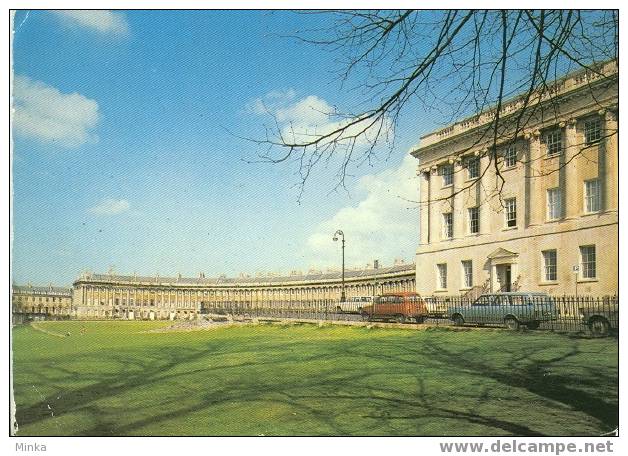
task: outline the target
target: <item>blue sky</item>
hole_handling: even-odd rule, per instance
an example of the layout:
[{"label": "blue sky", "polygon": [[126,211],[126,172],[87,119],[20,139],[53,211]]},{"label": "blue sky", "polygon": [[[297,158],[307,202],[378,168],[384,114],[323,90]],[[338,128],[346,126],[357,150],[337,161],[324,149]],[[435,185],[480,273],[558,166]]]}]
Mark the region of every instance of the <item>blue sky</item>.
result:
[{"label": "blue sky", "polygon": [[300,202],[294,166],[246,162],[257,157],[256,146],[233,135],[259,137],[267,120],[256,107],[261,101],[287,116],[299,116],[305,104],[348,106],[355,100],[334,78],[338,68],[333,55],[313,46],[285,37],[298,29],[320,26],[320,18],[286,12],[116,12],[101,16],[71,16],[43,11],[19,12],[15,15],[14,62],[16,109],[13,160],[13,279],[18,282],[70,284],[82,270],[105,272],[112,266],[120,274],[209,275],[319,269],[337,266],[340,258],[339,244],[331,242],[334,229],[343,228],[347,237],[347,264],[361,267],[376,258],[385,264],[400,256],[411,262],[418,239],[418,212],[397,196],[415,197],[414,163],[406,157],[409,147],[434,125],[400,125],[396,132],[397,145],[390,159],[357,169],[348,182],[348,192],[330,192],[335,169],[320,170],[310,182]]}]

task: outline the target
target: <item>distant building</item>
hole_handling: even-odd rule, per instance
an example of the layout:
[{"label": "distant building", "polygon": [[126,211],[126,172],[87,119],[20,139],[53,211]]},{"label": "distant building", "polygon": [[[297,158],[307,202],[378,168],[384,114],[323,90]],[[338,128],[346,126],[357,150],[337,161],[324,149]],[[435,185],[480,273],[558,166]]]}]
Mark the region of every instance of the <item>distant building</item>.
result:
[{"label": "distant building", "polygon": [[68,288],[58,287],[50,285],[46,286],[33,286],[29,284],[27,285],[13,285],[12,290],[12,313],[14,322],[19,322],[31,319],[62,318],[68,318],[73,315],[72,302],[72,289]]},{"label": "distant building", "polygon": [[495,110],[483,113],[422,137],[419,147],[410,152],[419,160],[420,190],[420,244],[416,253],[417,291],[424,295],[455,295],[504,290],[531,290],[559,294],[613,294],[618,292],[618,70],[616,62],[608,62],[594,72],[583,71],[569,75],[553,84],[551,98],[533,101],[537,108],[534,117],[515,135],[514,120],[521,111],[522,97],[504,104],[500,114],[504,126],[497,143],[497,166],[504,180],[502,189],[491,162],[493,139],[491,130]]},{"label": "distant building", "polygon": [[[307,274],[296,272],[287,276],[276,275],[251,277],[244,275],[234,278],[221,277],[213,278],[199,274],[198,278],[171,277],[156,277],[124,276],[109,274],[82,274],[73,284],[73,301],[77,318],[94,319],[118,318],[123,319],[191,319],[208,307],[217,308],[237,307],[247,309],[287,306],[295,308],[309,308],[328,305],[339,301],[342,287],[340,271],[330,272],[311,271]],[[346,296],[370,296],[374,294],[392,291],[415,291],[415,264],[398,264],[394,266],[374,269],[349,270],[345,272],[345,282]]]}]

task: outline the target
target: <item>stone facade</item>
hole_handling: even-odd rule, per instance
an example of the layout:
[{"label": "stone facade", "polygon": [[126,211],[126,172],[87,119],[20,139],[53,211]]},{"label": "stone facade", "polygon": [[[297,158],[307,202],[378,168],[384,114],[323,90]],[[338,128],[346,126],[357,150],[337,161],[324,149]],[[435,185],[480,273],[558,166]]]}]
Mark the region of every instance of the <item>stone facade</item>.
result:
[{"label": "stone facade", "polygon": [[68,317],[72,315],[72,289],[52,286],[32,286],[31,284],[22,286],[18,285],[13,285],[12,290],[12,313],[15,315],[43,315],[55,317]]},{"label": "stone facade", "polygon": [[[109,274],[83,274],[73,284],[73,301],[77,318],[166,319],[193,319],[206,307],[219,308],[237,307],[246,309],[276,307],[280,306],[306,308],[339,301],[342,285],[340,272],[333,272],[277,277],[243,278],[205,278],[202,274],[197,278],[183,278],[124,276]],[[385,268],[345,271],[345,289],[347,297],[364,296],[393,291],[414,291],[416,287],[415,280],[415,264],[405,264]]]},{"label": "stone facade", "polygon": [[514,123],[523,101],[518,99],[504,105],[501,112],[503,127],[497,142],[497,165],[503,182],[494,169],[491,123],[495,112],[483,113],[421,138],[421,144],[410,153],[419,160],[420,192],[420,243],[416,253],[417,292],[424,295],[456,295],[486,291],[511,290],[542,291],[554,294],[615,294],[618,290],[618,70],[615,62],[609,62],[594,72],[575,73],[555,83],[553,97],[534,101],[534,115],[521,129]]}]

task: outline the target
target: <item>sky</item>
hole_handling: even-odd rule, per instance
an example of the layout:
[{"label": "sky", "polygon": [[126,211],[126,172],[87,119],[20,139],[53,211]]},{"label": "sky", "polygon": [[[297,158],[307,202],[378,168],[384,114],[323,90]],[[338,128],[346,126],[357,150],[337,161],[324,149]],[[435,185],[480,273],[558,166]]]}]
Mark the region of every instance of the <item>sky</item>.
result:
[{"label": "sky", "polygon": [[70,285],[82,271],[195,276],[202,272],[208,276],[323,270],[340,267],[340,245],[331,239],[337,228],[345,231],[347,267],[363,267],[377,258],[384,266],[399,258],[412,263],[418,242],[418,209],[409,201],[418,200],[417,162],[407,153],[422,135],[437,127],[428,117],[410,116],[395,126],[395,147],[390,155],[351,171],[345,190],[333,191],[336,169],[322,168],[312,176],[300,198],[295,165],[261,163],[257,145],[242,138],[262,138],[270,111],[285,129],[288,124],[329,129],[331,120],[320,112],[353,105],[358,94],[338,82],[339,63],[333,54],[290,37],[297,31],[326,25],[322,17],[278,11],[96,11],[82,12],[18,11],[14,19],[13,54],[13,228],[12,272],[13,282]]}]

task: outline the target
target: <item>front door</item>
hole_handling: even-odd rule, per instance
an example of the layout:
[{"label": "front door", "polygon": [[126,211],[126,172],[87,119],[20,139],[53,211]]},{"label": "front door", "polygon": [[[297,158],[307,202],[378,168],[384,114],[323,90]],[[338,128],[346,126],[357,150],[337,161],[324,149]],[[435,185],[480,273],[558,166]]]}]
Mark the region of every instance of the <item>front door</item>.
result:
[{"label": "front door", "polygon": [[496,266],[497,272],[497,279],[499,283],[499,291],[504,292],[511,292],[511,278],[512,280],[511,271],[511,264],[504,264]]}]

